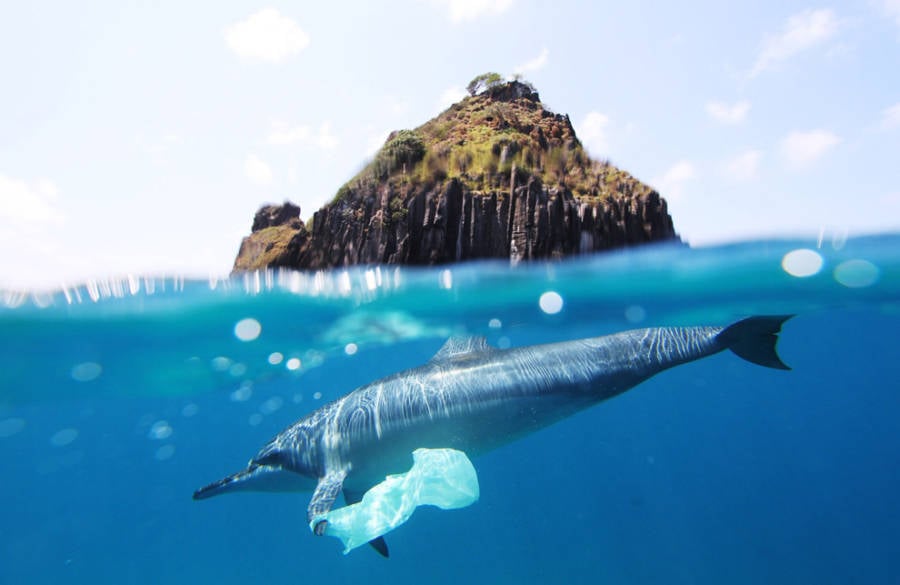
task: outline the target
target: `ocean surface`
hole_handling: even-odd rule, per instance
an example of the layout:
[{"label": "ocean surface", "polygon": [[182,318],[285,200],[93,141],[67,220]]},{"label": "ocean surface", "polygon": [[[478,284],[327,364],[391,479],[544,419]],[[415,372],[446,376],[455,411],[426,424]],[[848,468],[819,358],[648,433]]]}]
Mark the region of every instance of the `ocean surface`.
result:
[{"label": "ocean surface", "polygon": [[[262,272],[224,281],[141,276],[90,282],[41,293],[0,291],[0,583],[140,584],[337,583],[445,584],[891,584],[900,578],[900,234],[875,237],[750,242],[715,248],[654,247],[559,262],[534,264],[480,263],[425,269],[386,267],[317,273]],[[366,546],[343,556],[339,540],[312,535],[304,520],[309,494],[233,494],[192,502],[192,491],[242,467],[264,442],[301,416],[367,382],[427,361],[450,335],[483,335],[500,348],[611,334],[635,327],[725,325],[748,315],[788,314],[778,349],[791,371],[763,369],[726,352],[663,372],[627,393],[474,460],[482,495],[473,506],[453,512],[421,507],[409,522],[387,536],[392,558],[384,560]]]}]

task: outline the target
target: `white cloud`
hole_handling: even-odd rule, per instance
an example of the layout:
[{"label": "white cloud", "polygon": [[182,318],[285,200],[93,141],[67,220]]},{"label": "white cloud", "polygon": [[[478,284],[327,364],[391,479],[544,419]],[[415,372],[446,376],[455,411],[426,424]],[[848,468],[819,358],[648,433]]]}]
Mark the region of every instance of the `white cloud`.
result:
[{"label": "white cloud", "polygon": [[897,25],[900,26],[900,0],[883,0],[883,10],[888,17],[893,19]]},{"label": "white cloud", "polygon": [[661,195],[672,201],[682,198],[684,191],[684,184],[696,177],[696,173],[693,164],[686,160],[681,160],[672,165],[661,177],[653,182],[658,188]]},{"label": "white cloud", "polygon": [[748,76],[752,78],[799,53],[826,42],[835,36],[839,27],[838,21],[833,11],[829,9],[806,10],[790,17],[781,33],[768,36],[764,39],[760,53]]},{"label": "white cloud", "polygon": [[663,176],[663,182],[683,182],[695,178],[695,171],[693,165],[688,161],[682,160],[670,167]]},{"label": "white cloud", "polygon": [[245,176],[252,181],[260,185],[268,185],[272,183],[273,179],[273,174],[270,166],[254,154],[251,154],[246,157],[244,165]]},{"label": "white cloud", "polygon": [[587,147],[588,151],[595,155],[604,155],[608,154],[609,150],[607,131],[609,120],[608,116],[599,112],[591,111],[585,117],[578,132],[584,145]]},{"label": "white cloud", "polygon": [[309,125],[288,126],[280,122],[274,122],[266,142],[271,145],[281,146],[294,144],[309,145],[328,150],[336,148],[339,144],[339,139],[332,133],[331,122],[326,119],[315,133]]},{"label": "white cloud", "polygon": [[840,138],[830,131],[819,129],[805,132],[795,131],[788,134],[781,142],[781,153],[783,157],[790,166],[799,169],[808,167],[841,142]]},{"label": "white cloud", "polygon": [[293,127],[289,127],[279,123],[275,123],[267,138],[267,142],[272,145],[287,145],[309,141],[312,135],[310,127],[305,125],[301,125]]},{"label": "white cloud", "polygon": [[58,191],[56,185],[48,179],[40,179],[30,184],[23,180],[16,179],[0,174],[0,219],[14,223],[23,223],[35,225],[59,225],[65,222],[63,215],[56,205]]},{"label": "white cloud", "polygon": [[271,62],[278,62],[298,53],[309,45],[310,39],[306,32],[301,29],[297,23],[272,8],[267,8],[250,16],[246,19],[225,28],[224,35],[227,45],[240,57]]},{"label": "white cloud", "polygon": [[470,20],[474,20],[485,15],[496,15],[504,12],[512,6],[514,0],[432,0],[433,4],[440,6],[446,9],[452,22],[460,22]]},{"label": "white cloud", "polygon": [[444,90],[440,96],[437,103],[437,109],[443,110],[466,97],[468,94],[466,90],[458,86],[454,86]]},{"label": "white cloud", "polygon": [[900,127],[900,103],[898,103],[886,108],[882,112],[881,127],[884,129],[891,129]]},{"label": "white cloud", "polygon": [[757,177],[760,161],[762,157],[762,152],[758,150],[748,150],[727,161],[724,166],[724,170],[727,176],[733,180],[744,181],[755,179]]},{"label": "white cloud", "polygon": [[324,121],[320,126],[318,133],[315,139],[315,144],[319,147],[326,150],[331,150],[335,148],[339,145],[339,139],[333,134],[330,121]]},{"label": "white cloud", "polygon": [[537,71],[543,68],[547,64],[549,55],[548,48],[544,47],[538,56],[520,65],[514,69],[514,73],[521,74]]},{"label": "white cloud", "polygon": [[746,101],[740,101],[730,105],[723,102],[715,101],[711,101],[706,104],[706,110],[709,116],[716,121],[725,124],[732,125],[741,123],[745,120],[750,109],[750,102]]}]

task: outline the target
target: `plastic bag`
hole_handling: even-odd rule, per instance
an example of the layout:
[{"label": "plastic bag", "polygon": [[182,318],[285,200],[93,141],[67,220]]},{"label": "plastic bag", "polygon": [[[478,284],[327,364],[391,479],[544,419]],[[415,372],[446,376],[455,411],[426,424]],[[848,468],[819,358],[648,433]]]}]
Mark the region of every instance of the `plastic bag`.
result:
[{"label": "plastic bag", "polygon": [[417,449],[413,454],[414,464],[407,473],[389,476],[364,494],[360,502],[330,511],[313,519],[310,525],[311,529],[322,520],[328,521],[324,534],[339,538],[345,546],[344,554],[394,529],[407,521],[418,505],[432,505],[444,509],[454,509],[469,506],[479,499],[479,486],[474,466],[463,452],[451,449]]}]

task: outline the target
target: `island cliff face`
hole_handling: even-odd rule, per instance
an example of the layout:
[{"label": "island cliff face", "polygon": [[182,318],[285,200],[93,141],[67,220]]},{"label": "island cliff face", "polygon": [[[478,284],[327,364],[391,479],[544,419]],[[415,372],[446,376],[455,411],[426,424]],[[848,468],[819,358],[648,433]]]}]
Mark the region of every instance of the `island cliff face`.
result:
[{"label": "island cliff face", "polygon": [[678,239],[664,201],[656,191],[606,162],[592,161],[584,151],[567,116],[547,111],[531,85],[517,81],[496,85],[463,100],[416,130],[394,132],[372,162],[339,190],[333,201],[314,214],[310,228],[300,221],[300,208],[290,203],[265,206],[255,216],[251,235],[244,239],[233,268],[237,271],[274,267],[320,269],[361,264],[431,265],[475,259],[502,258],[515,261],[562,257],[647,243]]}]

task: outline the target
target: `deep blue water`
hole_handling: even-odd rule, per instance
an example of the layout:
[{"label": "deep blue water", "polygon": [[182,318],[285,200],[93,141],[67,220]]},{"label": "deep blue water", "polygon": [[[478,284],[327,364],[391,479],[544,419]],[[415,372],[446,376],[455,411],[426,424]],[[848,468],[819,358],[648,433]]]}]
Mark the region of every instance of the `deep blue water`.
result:
[{"label": "deep blue water", "polygon": [[[95,282],[45,294],[0,293],[0,500],[3,504],[0,550],[0,583],[535,583],[694,584],[747,583],[883,584],[900,582],[900,351],[900,235],[836,242],[806,241],[754,242],[713,249],[659,248],[536,265],[476,264],[425,270],[387,268],[314,274],[265,273],[227,281],[138,278]],[[790,372],[762,369],[727,352],[664,372],[632,391],[476,460],[482,499],[464,510],[419,509],[409,522],[387,536],[393,557],[385,561],[365,546],[343,557],[339,540],[312,537],[304,521],[309,494],[235,494],[195,503],[191,491],[242,467],[266,440],[302,415],[368,381],[425,362],[450,334],[485,334],[493,345],[514,346],[602,335],[637,327],[668,325],[723,325],[747,315],[797,313],[784,327],[779,350]],[[801,248],[815,250],[824,264],[812,277],[791,276],[781,264],[786,253]],[[258,339],[240,341],[234,325],[248,317],[262,325]],[[557,314],[543,312],[538,299],[551,290],[565,302]]]}]

